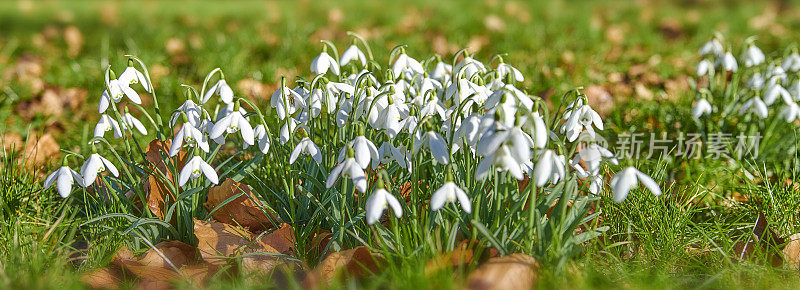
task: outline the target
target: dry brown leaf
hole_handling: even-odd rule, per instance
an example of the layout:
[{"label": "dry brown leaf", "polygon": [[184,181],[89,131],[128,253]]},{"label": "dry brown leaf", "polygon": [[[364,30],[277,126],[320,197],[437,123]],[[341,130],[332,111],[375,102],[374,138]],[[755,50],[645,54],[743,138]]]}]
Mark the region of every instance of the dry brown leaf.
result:
[{"label": "dry brown leaf", "polygon": [[57,160],[60,156],[60,147],[53,136],[49,133],[45,133],[40,137],[29,137],[27,141],[24,156],[26,159],[26,166],[31,167],[46,165],[46,162]]},{"label": "dry brown leaf", "polygon": [[80,278],[80,281],[90,288],[95,289],[120,289],[122,286],[124,276],[121,270],[117,268],[100,268],[83,274]]},{"label": "dry brown leaf", "polygon": [[732,258],[736,261],[742,261],[765,257],[774,266],[780,266],[783,262],[782,256],[774,250],[784,243],[784,239],[779,237],[769,228],[769,224],[764,214],[759,212],[759,216],[756,221],[753,229],[748,239],[735,243],[733,249]]},{"label": "dry brown leaf", "polygon": [[432,259],[426,264],[425,271],[426,275],[429,275],[439,271],[453,267],[459,267],[470,264],[476,261],[484,261],[490,258],[500,255],[496,249],[489,247],[485,247],[476,240],[462,240],[452,251],[442,254],[437,257]]},{"label": "dry brown leaf", "polygon": [[788,267],[794,270],[800,270],[800,233],[796,233],[787,238],[788,242],[782,251],[784,261],[785,261]]},{"label": "dry brown leaf", "polygon": [[[209,192],[207,202],[203,204],[208,211],[217,210],[211,213],[215,220],[232,225],[240,225],[249,229],[254,232],[260,232],[270,227],[271,223],[274,219],[267,216],[256,202],[258,200],[251,190],[249,186],[244,184],[233,181],[233,179],[228,178],[219,185],[212,187]],[[240,196],[228,203],[217,209],[216,208],[230,198],[240,194]]]},{"label": "dry brown leaf", "polygon": [[[145,266],[166,268],[171,269],[171,267],[164,258],[168,259],[174,267],[181,267],[187,265],[192,265],[200,263],[202,260],[197,248],[180,241],[165,241],[154,246],[155,249],[149,249],[139,261]],[[156,250],[161,251],[160,255]]]},{"label": "dry brown leaf", "polygon": [[180,274],[170,269],[145,265],[138,260],[128,249],[123,247],[115,256],[111,261],[111,265],[117,267],[126,273],[130,273],[137,278],[146,281],[172,281],[180,278]]},{"label": "dry brown leaf", "polygon": [[333,234],[327,230],[319,229],[313,235],[309,244],[309,249],[308,249],[310,257],[316,258],[330,254],[331,250],[328,246],[333,237]]},{"label": "dry brown leaf", "polygon": [[293,255],[295,248],[295,236],[294,229],[290,224],[282,223],[278,229],[258,239],[260,245],[265,249],[270,249],[277,253],[288,255]]},{"label": "dry brown leaf", "polygon": [[385,261],[384,259],[372,253],[364,246],[360,246],[352,249],[332,253],[325,258],[306,278],[303,282],[304,288],[315,288],[321,283],[329,283],[335,278],[340,275],[346,275],[347,277],[360,278],[364,277],[369,274],[377,272]]},{"label": "dry brown leaf", "polygon": [[11,132],[0,132],[3,135],[0,139],[0,143],[2,143],[2,148],[10,153],[12,150],[17,151],[23,150],[24,146],[24,143],[21,136],[19,134]]},{"label": "dry brown leaf", "polygon": [[271,97],[272,93],[275,90],[270,90],[270,86],[263,84],[256,80],[252,79],[243,79],[237,83],[237,87],[242,94],[246,96],[251,96],[258,100],[264,101],[268,101]]},{"label": "dry brown leaf", "polygon": [[604,117],[608,115],[614,107],[614,101],[612,96],[608,90],[601,86],[597,85],[590,85],[585,89],[585,93],[589,101],[592,106],[600,115]]},{"label": "dry brown leaf", "polygon": [[469,275],[467,289],[495,289],[499,290],[506,289],[532,289],[536,286],[538,264],[534,258],[524,254],[517,253],[505,256],[492,258],[482,265]]},{"label": "dry brown leaf", "polygon": [[[171,140],[163,140],[155,139],[149,143],[146,152],[145,157],[149,165],[149,170],[154,172],[157,170],[163,174],[167,178],[174,181],[174,177],[168,168],[168,161],[179,173],[186,160],[187,154],[182,151],[178,153],[176,157],[168,158],[169,147],[171,146]],[[149,175],[145,187],[145,192],[147,196],[147,204],[152,213],[159,217],[163,217],[163,214],[170,205],[165,203],[165,197],[170,193],[167,186],[160,178],[155,175]],[[177,197],[171,196],[170,200],[174,201]],[[167,157],[166,163],[162,156]]]},{"label": "dry brown leaf", "polygon": [[74,57],[78,55],[83,47],[84,41],[83,35],[77,27],[70,25],[64,29],[63,37],[67,45],[68,54],[72,57]]},{"label": "dry brown leaf", "polygon": [[222,223],[211,221],[203,221],[194,219],[194,232],[198,240],[198,248],[203,258],[210,263],[217,265],[227,264],[227,259],[220,256],[233,256],[244,252],[247,247],[251,245],[252,234],[246,230]]},{"label": "dry brown leaf", "polygon": [[502,18],[494,14],[490,14],[484,18],[484,24],[487,30],[491,31],[492,32],[500,32],[505,31],[506,27],[506,25]]}]

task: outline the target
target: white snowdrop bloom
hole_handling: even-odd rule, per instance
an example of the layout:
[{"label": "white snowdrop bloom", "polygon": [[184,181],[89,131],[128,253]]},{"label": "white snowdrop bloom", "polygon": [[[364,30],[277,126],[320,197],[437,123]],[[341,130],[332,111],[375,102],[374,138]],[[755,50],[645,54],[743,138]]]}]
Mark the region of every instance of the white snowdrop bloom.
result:
[{"label": "white snowdrop bloom", "polygon": [[337,161],[342,163],[347,153],[351,148],[354,152],[354,157],[363,170],[371,165],[374,170],[380,163],[380,154],[377,148],[370,140],[363,136],[358,136],[349,142],[346,147],[342,148],[338,157]]},{"label": "white snowdrop bloom", "polygon": [[[467,56],[452,69],[457,75],[463,72],[463,76],[467,78],[467,79],[471,79],[475,73],[485,73],[486,69],[483,63],[474,59],[471,57]],[[456,76],[462,76],[461,74]]]},{"label": "white snowdrop bloom", "polygon": [[404,120],[409,114],[409,107],[405,103],[399,102],[390,96],[382,96],[382,97],[373,101],[372,108],[368,116],[368,123],[374,128],[380,130],[384,130],[390,138],[394,138],[403,128]]},{"label": "white snowdrop bloom", "polygon": [[475,103],[481,106],[483,106],[486,101],[489,97],[489,95],[493,93],[483,86],[473,83],[465,79],[458,79],[451,83],[450,84],[445,91],[445,98],[452,101],[455,105],[460,106],[462,102],[463,102],[469,98]]},{"label": "white snowdrop bloom", "polygon": [[[227,104],[220,109],[217,113],[215,117],[215,119],[217,122],[237,110],[235,109],[238,107],[238,112],[243,116],[247,115],[247,111],[243,108],[241,106],[237,106],[235,103],[230,103],[232,104]],[[246,117],[246,118],[249,122],[250,117]]]},{"label": "white snowdrop bloom", "polygon": [[84,183],[82,176],[67,166],[62,166],[54,172],[49,175],[45,180],[44,189],[47,189],[56,184],[57,190],[59,194],[62,198],[66,198],[70,195],[73,184],[77,181],[78,185],[82,186]]},{"label": "white snowdrop bloom", "polygon": [[699,118],[702,116],[706,114],[710,114],[712,110],[711,104],[705,99],[703,98],[704,99],[699,99],[693,107],[692,110],[692,114],[695,118]]},{"label": "white snowdrop bloom", "polygon": [[738,64],[734,56],[729,52],[726,52],[722,57],[718,58],[716,64],[715,62],[715,66],[723,68],[725,71],[736,72],[738,69]]},{"label": "white snowdrop bloom", "polygon": [[520,71],[512,66],[506,63],[499,63],[496,70],[499,76],[499,79],[504,79],[507,75],[512,77],[512,80],[516,82],[522,82],[524,81],[524,77]]},{"label": "white snowdrop bloom", "polygon": [[436,97],[432,97],[421,107],[419,116],[423,118],[427,116],[438,115],[441,120],[445,120],[446,118],[445,110],[442,105]]},{"label": "white snowdrop bloom", "polygon": [[723,46],[721,41],[715,37],[709,41],[704,44],[699,51],[699,54],[702,56],[713,54],[714,56],[718,56],[722,54],[724,50]]},{"label": "white snowdrop bloom", "polygon": [[123,95],[127,97],[130,101],[137,104],[141,104],[141,99],[136,91],[129,87],[130,86],[117,79],[109,80],[109,88],[103,91],[99,103],[99,113],[104,113],[109,107],[111,102],[118,103],[122,100]]},{"label": "white snowdrop bloom", "polygon": [[547,144],[548,136],[548,129],[546,125],[542,116],[537,112],[533,112],[531,115],[530,122],[523,122],[524,126],[527,124],[531,124],[528,126],[532,126],[531,130],[533,133],[532,137],[533,141],[534,148],[541,149],[545,148]]},{"label": "white snowdrop bloom", "polygon": [[436,63],[436,64],[430,74],[430,77],[438,81],[442,84],[446,84],[450,81],[452,73],[452,65],[440,61]]},{"label": "white snowdrop bloom", "polygon": [[414,154],[418,154],[417,153],[421,147],[427,147],[430,151],[435,161],[440,164],[449,164],[449,156],[447,148],[447,143],[443,137],[438,133],[434,131],[428,131],[424,133],[418,131],[414,138]]},{"label": "white snowdrop bloom", "polygon": [[189,123],[196,127],[199,126],[203,119],[203,116],[205,112],[202,107],[191,100],[187,100],[173,112],[171,116],[170,123],[170,127],[174,127],[182,113],[183,113],[187,116]]},{"label": "white snowdrop bloom", "polygon": [[766,103],[760,98],[757,96],[745,102],[742,106],[740,110],[740,114],[744,114],[748,112],[752,112],[761,118],[766,118],[768,115],[768,109]]},{"label": "white snowdrop bloom", "polygon": [[113,176],[118,177],[119,173],[115,165],[108,160],[97,153],[93,153],[84,163],[81,168],[81,174],[83,178],[83,186],[87,187],[94,183],[97,177],[98,173],[105,171],[107,169]]},{"label": "white snowdrop bloom", "polygon": [[204,135],[200,130],[193,126],[189,123],[184,123],[179,131],[175,135],[170,147],[169,152],[170,157],[177,155],[184,143],[191,147],[197,146],[205,152],[209,152],[209,144]]},{"label": "white snowdrop bloom", "polygon": [[[330,115],[335,112],[337,108],[337,104],[341,101],[339,96],[346,93],[349,96],[353,96],[355,92],[355,87],[346,83],[328,82],[325,86],[325,90],[317,88],[312,91],[309,96],[309,107],[313,108],[312,111],[321,111],[323,104],[327,110]],[[347,97],[342,96],[342,100]]]},{"label": "white snowdrop bloom", "polygon": [[271,107],[275,109],[279,119],[282,120],[289,116],[293,115],[297,110],[305,108],[306,104],[304,98],[296,91],[284,86],[274,92],[271,97],[270,102]]},{"label": "white snowdrop bloom", "polygon": [[353,110],[353,98],[343,98],[340,103],[336,112],[335,121],[336,125],[342,127],[346,126],[348,123]]},{"label": "white snowdrop bloom", "polygon": [[782,108],[781,113],[780,111],[779,117],[790,123],[795,121],[796,120],[800,120],[800,107],[796,103],[792,102]]},{"label": "white snowdrop bloom", "polygon": [[463,189],[462,189],[452,181],[446,181],[440,188],[435,191],[431,197],[431,201],[430,205],[432,211],[437,211],[443,207],[446,202],[451,203],[458,201],[465,213],[471,213],[471,202]]},{"label": "white snowdrop bloom", "polygon": [[624,201],[631,190],[638,187],[639,181],[656,196],[660,196],[662,192],[659,186],[652,178],[633,167],[628,167],[616,173],[610,182],[613,193],[613,200],[618,203]]},{"label": "white snowdrop bloom", "polygon": [[327,52],[323,51],[311,62],[310,67],[310,71],[316,74],[325,74],[330,70],[334,75],[339,75],[339,65],[334,58],[331,57]]},{"label": "white snowdrop bloom", "polygon": [[[569,161],[570,166],[571,166],[577,170],[579,177],[584,178],[589,175],[595,175],[599,173],[600,165],[603,160],[607,160],[610,164],[618,165],[618,160],[610,150],[595,143],[592,143],[582,148],[574,158]],[[586,166],[586,170],[581,165],[581,160]]]},{"label": "white snowdrop bloom", "polygon": [[120,138],[123,136],[121,127],[117,121],[106,114],[102,114],[98,122],[95,127],[94,132],[94,137],[104,137],[105,133],[113,130],[115,138]]},{"label": "white snowdrop bloom", "polygon": [[189,179],[196,179],[203,175],[213,184],[219,184],[218,176],[215,170],[205,161],[199,156],[195,156],[187,162],[184,166],[179,175],[179,186],[183,187]]},{"label": "white snowdrop bloom", "polygon": [[566,111],[563,119],[567,121],[561,126],[561,133],[566,133],[567,139],[571,142],[575,141],[580,134],[585,130],[592,137],[596,136],[592,125],[602,131],[604,128],[602,120],[599,114],[588,105],[579,105],[571,109]]},{"label": "white snowdrop bloom", "polygon": [[[256,141],[260,151],[264,154],[267,154],[271,145],[271,139],[266,128],[263,124],[258,124],[254,129],[254,133]],[[244,149],[247,149],[249,145],[246,143],[244,143]]]},{"label": "white snowdrop bloom", "polygon": [[800,70],[800,56],[797,52],[793,52],[793,53],[784,59],[781,65],[782,68],[786,71],[791,71],[795,72],[799,70]]},{"label": "white snowdrop bloom", "polygon": [[530,160],[531,156],[530,148],[534,146],[532,138],[519,127],[512,127],[506,130],[504,129],[496,129],[487,131],[478,142],[477,147],[477,154],[481,156],[487,156],[493,154],[502,146],[507,146],[513,158],[520,163]]},{"label": "white snowdrop bloom", "polygon": [[507,172],[512,175],[515,179],[520,180],[524,179],[525,163],[530,162],[530,160],[520,161],[511,150],[514,146],[508,146],[504,145],[499,147],[496,151],[490,153],[481,160],[476,169],[475,174],[475,178],[479,180],[485,179],[489,175],[492,165],[499,172]]},{"label": "white snowdrop bloom", "polygon": [[401,218],[403,213],[401,205],[397,198],[383,188],[379,188],[367,199],[365,208],[366,212],[366,219],[368,224],[372,225],[379,220],[385,210],[391,207],[397,218]]},{"label": "white snowdrop bloom", "polygon": [[746,86],[755,90],[761,90],[765,82],[762,74],[758,73],[756,73],[747,80]]},{"label": "white snowdrop bloom", "polygon": [[359,192],[365,193],[368,186],[365,173],[356,160],[352,157],[348,157],[342,162],[333,168],[326,181],[326,187],[331,188],[336,182],[339,176],[351,179]]},{"label": "white snowdrop bloom", "polygon": [[779,95],[787,105],[793,102],[791,94],[784,88],[779,84],[774,84],[768,88],[764,94],[764,100],[763,98],[764,103],[768,106],[772,105],[777,99]]},{"label": "white snowdrop bloom", "polygon": [[300,154],[306,154],[310,156],[320,165],[322,161],[322,155],[320,150],[314,142],[308,137],[304,137],[295,147],[291,153],[290,158],[290,164],[292,164],[296,161]]},{"label": "white snowdrop bloom", "polygon": [[367,59],[364,53],[355,45],[351,45],[350,47],[343,52],[340,58],[340,66],[344,66],[353,60],[360,62],[362,67],[366,66],[367,62]]},{"label": "white snowdrop bloom", "polygon": [[766,59],[764,54],[758,47],[753,44],[750,44],[747,49],[743,52],[742,59],[745,67],[750,67],[758,65],[763,63]]},{"label": "white snowdrop bloom", "polygon": [[556,153],[551,150],[545,150],[540,157],[534,168],[534,181],[536,185],[540,187],[545,185],[548,181],[552,184],[556,183],[565,176],[565,161],[563,155],[556,155]]},{"label": "white snowdrop bloom", "polygon": [[397,147],[393,146],[390,142],[384,142],[378,149],[380,164],[388,164],[394,161],[402,168],[408,169],[410,173],[411,169],[410,164],[411,163],[405,148],[404,146]]},{"label": "white snowdrop bloom", "polygon": [[796,80],[793,84],[788,90],[789,94],[793,97],[794,100],[799,101],[800,101],[800,80]]},{"label": "white snowdrop bloom", "polygon": [[697,76],[703,76],[708,75],[710,76],[714,74],[714,66],[712,62],[708,60],[704,59],[697,64],[696,70]]},{"label": "white snowdrop bloom", "polygon": [[239,132],[244,142],[250,145],[254,145],[255,137],[253,129],[249,122],[240,111],[234,111],[221,119],[215,123],[211,131],[210,138],[220,138],[224,133],[231,134]]},{"label": "white snowdrop bloom", "polygon": [[149,133],[143,123],[129,113],[126,113],[121,116],[122,119],[120,123],[119,122],[122,131],[128,131],[132,127],[139,131],[142,135],[146,135]]},{"label": "white snowdrop bloom", "polygon": [[404,71],[409,71],[413,73],[420,74],[424,74],[424,70],[420,62],[404,53],[401,53],[397,58],[391,68],[395,78],[399,78]]},{"label": "white snowdrop bloom", "polygon": [[[210,119],[206,118],[206,119],[202,120],[200,124],[201,125],[196,128],[202,132],[210,136],[212,129],[213,131],[214,123]],[[223,134],[216,138],[212,138],[208,137],[211,139],[216,143],[220,145],[224,145],[226,140],[225,141],[226,136]]]},{"label": "white snowdrop bloom", "polygon": [[119,81],[126,85],[130,86],[134,84],[140,83],[145,90],[149,93],[151,92],[151,88],[147,78],[138,70],[132,66],[128,66],[118,78]]},{"label": "white snowdrop bloom", "polygon": [[229,104],[233,102],[234,93],[231,88],[227,83],[226,80],[221,78],[221,79],[211,87],[205,92],[201,101],[204,104],[208,102],[213,95],[218,95],[224,103]]},{"label": "white snowdrop bloom", "polygon": [[480,130],[480,125],[481,115],[474,113],[465,118],[460,124],[456,130],[453,140],[453,152],[459,151],[465,140],[468,147],[475,147],[479,141],[482,136],[484,132]]}]

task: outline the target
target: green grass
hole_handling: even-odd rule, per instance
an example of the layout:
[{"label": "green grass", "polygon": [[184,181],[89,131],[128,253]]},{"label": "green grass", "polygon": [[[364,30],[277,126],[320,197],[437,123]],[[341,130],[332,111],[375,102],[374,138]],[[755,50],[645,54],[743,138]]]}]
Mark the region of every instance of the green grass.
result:
[{"label": "green grass", "polygon": [[[759,45],[768,55],[793,44],[800,30],[799,10],[764,1],[640,1],[570,1],[500,2],[397,1],[381,2],[341,1],[325,3],[261,2],[99,2],[81,2],[34,3],[30,12],[17,2],[0,2],[0,72],[12,70],[19,60],[31,56],[42,60],[43,73],[39,77],[49,86],[87,89],[86,107],[56,116],[37,114],[30,120],[19,117],[19,105],[37,97],[26,83],[15,78],[0,78],[0,132],[13,132],[26,136],[45,131],[56,132],[61,148],[86,153],[86,143],[97,117],[95,107],[102,89],[101,77],[106,65],[124,66],[123,54],[135,54],[152,67],[157,65],[169,68],[169,74],[156,80],[162,108],[175,108],[183,99],[180,83],[199,85],[208,71],[220,66],[230,80],[252,79],[267,84],[277,84],[281,75],[308,75],[308,63],[320,49],[319,36],[334,41],[340,50],[350,43],[345,31],[371,32],[368,37],[378,59],[385,60],[391,47],[407,43],[410,56],[431,55],[440,38],[459,49],[477,38],[485,41],[478,54],[483,60],[501,52],[524,72],[527,91],[538,94],[554,88],[556,96],[576,86],[603,85],[618,93],[609,77],[614,73],[628,74],[631,68],[642,63],[662,81],[646,86],[656,94],[651,100],[632,93],[614,95],[615,107],[606,117],[607,134],[648,130],[675,132],[675,123],[690,132],[699,129],[689,116],[694,93],[688,87],[677,93],[667,92],[663,81],[693,74],[697,49],[718,30],[735,43],[751,35],[759,36]],[[755,262],[737,263],[727,258],[735,242],[748,233],[759,213],[764,213],[780,237],[799,232],[798,191],[782,181],[800,182],[796,158],[785,158],[788,165],[774,167],[778,179],[754,183],[741,174],[742,166],[758,173],[763,168],[701,159],[629,162],[654,173],[668,193],[656,198],[638,190],[623,204],[614,204],[606,197],[596,205],[601,214],[598,224],[611,227],[604,235],[584,245],[582,254],[568,261],[564,268],[544,267],[540,277],[540,288],[700,288],[709,289],[798,288],[800,280],[796,272]],[[105,264],[121,243],[102,229],[82,228],[53,190],[41,191],[41,175],[20,165],[13,154],[3,153],[0,189],[3,207],[0,223],[0,287],[37,289],[57,287],[80,288],[79,275],[85,271]],[[464,282],[445,272],[426,277],[422,271],[433,252],[407,257],[392,257],[393,265],[372,279],[355,282],[366,288],[456,288]],[[83,45],[78,56],[68,56],[62,33],[66,26],[75,26],[82,33]],[[85,264],[70,262],[71,244],[86,239],[92,246]],[[246,288],[264,285],[222,280],[211,283],[211,288]],[[774,5],[780,13],[760,29],[755,18]],[[680,23],[679,36],[672,40],[661,31],[669,19]],[[489,14],[501,18],[505,28],[494,32],[483,24]],[[174,37],[185,45],[184,53],[170,54],[164,44]],[[735,191],[750,199],[725,207]],[[641,80],[626,77],[622,84],[632,87]],[[612,34],[621,29],[623,36],[618,43]],[[334,8],[342,12],[342,20],[336,20]],[[558,97],[547,100],[557,107]],[[114,19],[106,24],[102,15]],[[348,288],[346,282],[333,288]]]}]

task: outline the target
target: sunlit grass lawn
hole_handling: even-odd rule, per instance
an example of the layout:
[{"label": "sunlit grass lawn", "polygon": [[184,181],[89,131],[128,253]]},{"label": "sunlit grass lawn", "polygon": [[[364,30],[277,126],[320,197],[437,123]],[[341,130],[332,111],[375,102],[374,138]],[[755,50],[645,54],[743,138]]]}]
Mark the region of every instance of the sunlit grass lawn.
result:
[{"label": "sunlit grass lawn", "polygon": [[[660,129],[687,116],[692,95],[687,77],[693,74],[696,49],[717,30],[738,41],[755,34],[766,53],[799,39],[800,10],[766,1],[635,1],[560,1],[508,2],[491,0],[478,2],[410,1],[262,2],[258,1],[222,2],[189,1],[173,2],[2,2],[0,8],[0,133],[16,133],[24,137],[52,132],[62,149],[80,151],[96,121],[95,106],[103,89],[98,81],[107,65],[124,66],[123,54],[135,54],[150,66],[164,107],[174,108],[183,101],[180,83],[200,84],[206,72],[220,66],[239,91],[265,105],[281,76],[307,75],[309,61],[319,51],[321,38],[333,41],[341,49],[349,45],[348,30],[366,36],[379,59],[386,60],[389,49],[407,43],[409,55],[439,54],[446,59],[465,46],[486,60],[496,53],[505,53],[523,72],[528,93],[544,96],[556,107],[559,96],[572,87],[598,85],[613,97],[605,102],[609,132],[639,129]],[[722,207],[723,197],[744,190],[741,175],[713,161],[699,160],[670,166],[668,177],[677,194],[661,197],[639,196],[619,205],[604,205],[602,222],[612,227],[608,235],[587,244],[583,255],[572,260],[564,271],[542,271],[540,283],[545,288],[796,288],[800,283],[796,272],[746,263],[732,263],[722,255],[704,255],[688,250],[689,246],[728,249],[762,211],[784,207],[783,211],[765,212],[782,236],[797,232],[797,209],[775,205],[796,204],[797,190],[776,188],[779,193],[751,191],[754,201],[734,208]],[[60,223],[54,214],[62,202],[52,191],[42,195],[36,173],[11,164],[13,156],[4,154],[0,192],[5,204],[0,227],[0,286],[15,288],[81,287],[77,279],[82,270],[106,263],[119,243],[98,239],[86,265],[76,268],[69,261],[71,239],[80,222]],[[451,288],[463,283],[449,275],[429,276],[418,273],[427,261],[415,261],[396,266],[367,282],[367,288],[391,285],[398,287]],[[25,111],[38,102],[43,91],[54,88],[85,88],[85,98],[77,109],[55,114]],[[33,81],[16,73],[24,59],[40,65],[41,71],[32,74]],[[214,287],[253,286],[240,281],[218,281]],[[761,197],[777,195],[769,205]]]}]

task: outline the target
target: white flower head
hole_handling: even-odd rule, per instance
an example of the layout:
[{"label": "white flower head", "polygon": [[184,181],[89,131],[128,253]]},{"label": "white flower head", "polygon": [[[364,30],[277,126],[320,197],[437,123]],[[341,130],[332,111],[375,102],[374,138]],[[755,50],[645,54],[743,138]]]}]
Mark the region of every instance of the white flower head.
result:
[{"label": "white flower head", "polygon": [[62,166],[54,172],[49,175],[45,180],[44,189],[50,188],[54,184],[56,184],[58,193],[62,198],[66,198],[70,195],[73,184],[77,181],[78,185],[83,185],[84,183],[82,176],[67,166]]},{"label": "white flower head", "polygon": [[749,67],[756,66],[764,62],[766,59],[764,54],[758,47],[751,43],[748,47],[744,52],[742,56],[743,62],[745,67]]},{"label": "white flower head", "polygon": [[128,66],[119,77],[118,80],[124,84],[130,86],[134,84],[140,83],[142,86],[148,93],[151,92],[151,87],[149,82],[145,75],[138,70],[132,66]]},{"label": "white flower head", "polygon": [[724,55],[717,59],[717,61],[715,65],[722,68],[726,71],[735,72],[738,70],[738,65],[737,61],[733,55],[732,53],[728,52],[724,54]]},{"label": "white flower head", "polygon": [[218,184],[219,182],[218,176],[215,170],[205,161],[199,156],[195,156],[186,163],[180,173],[179,178],[179,186],[183,187],[189,179],[196,179],[203,175],[213,184]]},{"label": "white flower head", "polygon": [[392,67],[392,72],[395,78],[399,78],[403,72],[408,72],[420,74],[424,74],[424,70],[420,62],[404,53],[401,53],[397,58],[394,63]]},{"label": "white flower head", "polygon": [[339,176],[351,179],[356,187],[360,192],[365,193],[367,189],[367,182],[365,173],[356,160],[352,157],[348,157],[334,168],[329,175],[326,181],[326,188],[331,188],[336,182]]},{"label": "white flower head", "polygon": [[98,122],[95,127],[94,132],[94,137],[103,137],[106,132],[113,130],[115,138],[122,138],[122,129],[117,121],[106,114],[102,114]]},{"label": "white flower head", "polygon": [[343,66],[354,60],[360,62],[362,67],[366,66],[367,62],[367,59],[364,53],[354,44],[344,51],[341,56],[340,61],[340,65]]},{"label": "white flower head", "polygon": [[381,186],[366,200],[366,217],[368,225],[372,225],[379,220],[385,210],[391,207],[397,218],[401,218],[403,213],[402,207],[397,198],[387,191]]},{"label": "white flower head", "polygon": [[97,177],[98,173],[105,171],[107,169],[113,176],[118,177],[119,173],[115,165],[108,160],[97,153],[94,153],[89,156],[81,168],[81,173],[84,182],[83,186],[87,187],[94,183]]},{"label": "white flower head", "polygon": [[471,202],[465,192],[452,181],[447,181],[438,189],[432,194],[430,206],[432,211],[437,211],[443,207],[446,202],[452,203],[458,201],[465,213],[471,213]]},{"label": "white flower head", "polygon": [[271,95],[270,102],[271,107],[275,109],[279,119],[283,120],[288,116],[293,115],[297,111],[301,109],[305,109],[307,105],[304,97],[295,90],[289,89],[288,87],[282,86]]},{"label": "white flower head", "polygon": [[169,155],[173,157],[177,155],[184,143],[191,147],[197,146],[205,152],[209,152],[209,144],[207,140],[205,135],[198,129],[188,122],[183,124],[181,128],[175,135],[170,147],[169,151]]},{"label": "white flower head", "polygon": [[763,119],[768,116],[768,110],[767,105],[761,98],[757,96],[745,102],[742,106],[740,110],[740,114],[744,114],[748,112],[753,112],[757,116]]},{"label": "white flower head", "polygon": [[628,167],[615,174],[610,183],[610,185],[613,191],[613,200],[618,203],[624,201],[631,189],[637,188],[639,181],[656,196],[660,196],[662,192],[659,186],[652,178],[633,167]]},{"label": "white flower head", "polygon": [[208,102],[213,95],[219,95],[221,100],[225,103],[228,104],[232,103],[233,101],[234,94],[230,86],[229,86],[224,78],[221,78],[218,82],[211,87],[205,92],[201,101],[204,104]]},{"label": "white flower head", "polygon": [[319,165],[322,161],[322,155],[320,150],[314,142],[308,137],[304,137],[295,147],[291,153],[290,158],[290,164],[292,164],[296,161],[300,154],[305,154],[310,155]]},{"label": "white flower head", "polygon": [[709,114],[711,113],[712,109],[711,104],[704,98],[700,98],[693,107],[692,110],[692,114],[695,118],[699,118],[704,115]]},{"label": "white flower head", "polygon": [[142,104],[141,99],[136,91],[132,89],[129,85],[117,79],[109,80],[108,88],[102,93],[99,104],[99,113],[103,113],[107,110],[113,100],[114,103],[119,103],[122,99],[123,95],[127,97],[132,102],[138,104]]},{"label": "white flower head", "polygon": [[780,117],[781,118],[790,123],[795,121],[796,120],[800,120],[800,106],[793,102],[783,107],[779,115]]},{"label": "white flower head", "polygon": [[129,113],[124,113],[126,114],[122,115],[122,119],[120,123],[122,131],[128,131],[132,127],[139,131],[142,135],[147,135],[148,133],[147,129],[146,128],[143,123]]},{"label": "white flower head", "polygon": [[331,57],[327,52],[323,51],[311,62],[310,67],[310,71],[316,74],[325,74],[330,70],[334,75],[339,75],[339,65],[334,58]]},{"label": "white flower head", "polygon": [[221,119],[216,123],[214,125],[210,135],[210,138],[214,139],[222,136],[226,133],[230,134],[240,132],[242,138],[247,145],[255,145],[255,135],[252,126],[239,110],[234,110],[234,111]]},{"label": "white flower head", "polygon": [[710,76],[714,74],[714,66],[712,62],[710,60],[704,59],[697,64],[696,70],[697,76],[703,76],[707,75]]},{"label": "white flower head", "polygon": [[558,155],[551,150],[544,150],[534,168],[534,176],[533,178],[536,185],[540,187],[543,186],[549,182],[553,184],[557,183],[561,178],[565,177],[565,160],[563,155]]},{"label": "white flower head", "polygon": [[[254,129],[254,133],[256,141],[258,144],[259,149],[263,154],[267,154],[271,145],[271,139],[268,132],[266,127],[262,124],[258,124]],[[246,150],[249,145],[245,143],[244,147]]]}]

